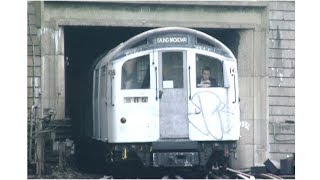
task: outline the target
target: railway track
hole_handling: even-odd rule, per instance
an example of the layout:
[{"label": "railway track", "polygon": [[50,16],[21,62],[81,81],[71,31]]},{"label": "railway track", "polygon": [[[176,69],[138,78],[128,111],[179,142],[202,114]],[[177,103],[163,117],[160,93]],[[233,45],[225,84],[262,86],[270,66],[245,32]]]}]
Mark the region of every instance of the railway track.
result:
[{"label": "railway track", "polygon": [[244,172],[237,170],[229,168],[224,169],[226,170],[214,170],[210,172],[209,173],[207,178],[218,179],[246,179],[250,180],[259,179],[294,179],[295,177],[294,175],[288,176],[280,176],[269,173],[266,173],[252,174],[249,172]]},{"label": "railway track", "polygon": [[151,169],[146,169],[142,170],[140,175],[136,175],[140,173],[138,173],[134,176],[133,176],[129,174],[122,174],[122,176],[112,175],[106,175],[100,179],[107,179],[130,178],[145,179],[143,178],[152,179],[154,178],[159,179],[214,179],[246,179],[250,180],[259,179],[295,179],[294,175],[288,176],[278,176],[273,174],[267,173],[256,174],[252,174],[249,172],[245,172],[229,168],[227,168],[223,170],[218,169],[214,169],[208,173],[201,172],[197,171],[194,171],[194,169],[168,169],[170,168],[162,169],[158,169],[155,168]]}]

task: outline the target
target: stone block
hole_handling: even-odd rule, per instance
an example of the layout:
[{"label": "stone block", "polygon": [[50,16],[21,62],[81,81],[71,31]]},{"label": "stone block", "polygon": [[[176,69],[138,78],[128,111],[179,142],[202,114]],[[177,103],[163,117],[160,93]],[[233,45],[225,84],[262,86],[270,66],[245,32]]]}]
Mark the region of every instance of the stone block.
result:
[{"label": "stone block", "polygon": [[269,114],[272,115],[283,115],[290,116],[295,115],[295,107],[285,106],[270,106],[269,109]]},{"label": "stone block", "polygon": [[28,1],[27,6],[27,13],[30,14],[34,14],[35,12],[34,2]]},{"label": "stone block", "polygon": [[32,56],[34,54],[36,56],[40,56],[40,50],[41,52],[40,47],[41,46],[35,45],[33,48],[32,45],[28,45],[27,50],[28,50],[27,54],[28,52],[28,56]]},{"label": "stone block", "polygon": [[27,18],[28,18],[27,22],[28,20],[28,25],[35,25],[36,23],[36,14],[34,13],[30,13],[29,15],[29,12]]},{"label": "stone block", "polygon": [[38,28],[34,25],[29,24],[31,25],[27,27],[27,31],[28,35],[37,35],[38,33]]},{"label": "stone block", "polygon": [[277,30],[269,30],[269,39],[272,40],[295,40],[295,30],[281,30],[275,29]]},{"label": "stone block", "polygon": [[288,121],[295,121],[295,117],[294,115],[292,116],[285,116],[269,115],[269,122],[274,122],[278,123]]},{"label": "stone block", "polygon": [[287,58],[285,59],[295,58],[295,50],[291,49],[292,50],[282,49],[269,49],[269,58]]},{"label": "stone block", "polygon": [[[41,76],[41,67],[38,66],[33,68],[32,66],[28,66],[27,70],[28,74],[27,72],[28,77],[39,76],[37,77]],[[33,73],[34,70],[34,75]]]},{"label": "stone block", "polygon": [[28,77],[28,87],[33,87],[33,80],[34,82],[34,86],[36,87],[40,87],[40,82],[41,78],[39,77],[34,77],[36,78],[30,77]]},{"label": "stone block", "polygon": [[279,68],[268,68],[268,76],[271,77],[275,77],[282,78],[280,77],[287,78],[294,78],[295,76],[295,69]]},{"label": "stone block", "polygon": [[283,153],[291,153],[289,154],[295,153],[295,144],[270,144],[270,154],[271,152],[274,153],[280,152]]},{"label": "stone block", "polygon": [[269,58],[269,68],[287,68],[291,69],[289,68],[294,69],[295,67],[295,59],[277,59]]},{"label": "stone block", "polygon": [[295,97],[269,97],[269,105],[271,105],[278,106],[276,105],[285,106],[294,106],[295,104]]},{"label": "stone block", "polygon": [[276,134],[270,133],[269,136],[269,143],[272,144],[295,144],[295,134]]},{"label": "stone block", "polygon": [[269,11],[269,19],[272,20],[295,20],[295,12],[293,11]]},{"label": "stone block", "polygon": [[280,123],[269,123],[269,134],[274,135],[272,134],[281,135],[294,135],[295,133],[295,126],[294,124]]},{"label": "stone block", "polygon": [[28,34],[27,38],[28,36],[28,46],[32,46],[32,44],[39,46],[40,46],[40,39],[38,35],[30,35]]},{"label": "stone block", "polygon": [[278,78],[272,77],[270,78],[269,79],[269,86],[272,87],[282,87],[289,88],[287,87],[291,88],[290,87],[294,88],[295,86],[295,78],[280,78],[282,77]]},{"label": "stone block", "polygon": [[294,50],[295,48],[295,40],[291,40],[277,39],[270,39],[269,42],[269,48],[272,49],[287,49]]},{"label": "stone block", "polygon": [[274,20],[270,20],[269,23],[269,29],[272,30],[278,30],[276,29],[283,30],[295,30],[295,21],[282,21]]},{"label": "stone block", "polygon": [[34,60],[33,60],[33,56],[28,56],[27,63],[28,66],[33,66],[33,61],[34,61],[34,65],[37,66],[41,66],[41,61],[40,56],[34,56]]},{"label": "stone block", "polygon": [[[286,87],[272,86],[273,87],[269,87],[269,97],[277,97],[282,96],[291,97],[295,97],[295,87]],[[268,85],[271,86],[270,84]],[[276,83],[275,85],[277,85]]]},{"label": "stone block", "polygon": [[269,3],[269,10],[276,10],[291,11],[295,11],[295,1],[272,1],[270,2]]}]

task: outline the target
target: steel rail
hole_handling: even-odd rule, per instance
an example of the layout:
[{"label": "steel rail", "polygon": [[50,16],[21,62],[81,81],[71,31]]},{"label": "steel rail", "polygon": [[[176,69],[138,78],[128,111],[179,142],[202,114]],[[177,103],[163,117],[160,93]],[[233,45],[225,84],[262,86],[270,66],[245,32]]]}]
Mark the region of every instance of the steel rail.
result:
[{"label": "steel rail", "polygon": [[265,178],[274,179],[284,179],[280,177],[269,173],[261,173],[263,174],[258,174],[258,176],[261,176]]},{"label": "steel rail", "polygon": [[256,178],[252,175],[245,173],[244,173],[240,171],[229,168],[226,168],[226,170],[234,173],[238,176],[241,177],[239,175],[247,177],[249,179],[254,179]]}]

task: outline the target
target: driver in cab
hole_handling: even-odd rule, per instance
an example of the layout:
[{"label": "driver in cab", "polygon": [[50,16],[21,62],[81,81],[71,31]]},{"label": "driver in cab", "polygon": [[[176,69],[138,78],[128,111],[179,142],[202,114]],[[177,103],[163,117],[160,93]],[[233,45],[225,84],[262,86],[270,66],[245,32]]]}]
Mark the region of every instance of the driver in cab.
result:
[{"label": "driver in cab", "polygon": [[212,78],[211,77],[211,71],[209,67],[207,66],[202,69],[202,76],[198,78],[197,79],[197,87],[207,88],[210,87],[217,87],[219,85],[216,79]]}]

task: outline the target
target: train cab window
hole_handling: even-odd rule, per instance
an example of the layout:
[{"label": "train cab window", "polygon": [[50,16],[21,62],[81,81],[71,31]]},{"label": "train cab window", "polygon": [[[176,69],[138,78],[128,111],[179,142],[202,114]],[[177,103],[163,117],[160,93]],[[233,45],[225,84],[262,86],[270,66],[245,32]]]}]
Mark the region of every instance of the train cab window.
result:
[{"label": "train cab window", "polygon": [[145,56],[138,57],[133,59],[131,59],[125,62],[122,67],[122,78],[121,89],[146,89],[150,88],[150,64],[149,55],[145,55]]},{"label": "train cab window", "polygon": [[197,79],[196,86],[199,88],[219,87],[223,87],[224,82],[223,81],[223,65],[221,61],[212,57],[206,56],[204,55],[196,54],[196,71]]},{"label": "train cab window", "polygon": [[183,88],[183,53],[181,52],[165,52],[163,53],[162,54],[162,84],[163,88]]}]

